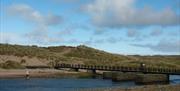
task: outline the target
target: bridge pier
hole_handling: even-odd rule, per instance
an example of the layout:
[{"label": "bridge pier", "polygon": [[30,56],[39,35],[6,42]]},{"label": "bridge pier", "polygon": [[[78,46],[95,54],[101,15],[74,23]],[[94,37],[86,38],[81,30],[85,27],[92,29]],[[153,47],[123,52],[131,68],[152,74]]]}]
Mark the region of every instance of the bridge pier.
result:
[{"label": "bridge pier", "polygon": [[114,72],[103,72],[103,79],[112,79],[112,73]]},{"label": "bridge pier", "polygon": [[135,73],[129,73],[117,72],[113,72],[112,75],[112,81],[118,82],[119,81],[134,81],[136,78],[137,77]]},{"label": "bridge pier", "polygon": [[156,83],[160,84],[158,83],[164,84],[169,83],[169,75],[167,74],[163,75],[165,74],[138,74],[136,80],[135,78],[135,83],[140,84],[158,84]]},{"label": "bridge pier", "polygon": [[92,71],[93,74],[96,74],[96,70],[94,68]]},{"label": "bridge pier", "polygon": [[78,72],[80,70],[77,68],[72,68],[72,70]]},{"label": "bridge pier", "polygon": [[168,73],[166,76],[167,83],[168,82],[169,84],[170,80],[170,77]]},{"label": "bridge pier", "polygon": [[94,69],[90,70],[87,70],[87,72],[89,72],[93,74],[96,74],[96,70]]}]

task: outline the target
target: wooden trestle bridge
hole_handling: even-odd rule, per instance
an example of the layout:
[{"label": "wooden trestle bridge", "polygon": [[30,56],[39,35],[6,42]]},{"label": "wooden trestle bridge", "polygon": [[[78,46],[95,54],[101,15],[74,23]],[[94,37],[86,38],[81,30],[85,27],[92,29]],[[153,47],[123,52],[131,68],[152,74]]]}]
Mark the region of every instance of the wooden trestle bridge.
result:
[{"label": "wooden trestle bridge", "polygon": [[170,68],[161,68],[145,67],[135,67],[119,66],[108,66],[94,65],[90,65],[74,64],[56,64],[55,67],[56,69],[63,68],[71,68],[76,70],[77,72],[79,69],[92,70],[93,73],[96,73],[96,70],[106,71],[110,71],[125,72],[137,72],[147,74],[160,74],[175,75],[180,75],[180,69]]}]

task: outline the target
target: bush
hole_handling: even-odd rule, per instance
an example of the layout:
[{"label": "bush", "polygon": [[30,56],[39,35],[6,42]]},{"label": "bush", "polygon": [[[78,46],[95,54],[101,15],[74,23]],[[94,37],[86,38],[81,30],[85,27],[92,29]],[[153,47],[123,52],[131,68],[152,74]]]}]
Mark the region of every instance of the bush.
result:
[{"label": "bush", "polygon": [[26,63],[26,60],[24,59],[22,59],[20,63],[22,64]]},{"label": "bush", "polygon": [[23,66],[18,62],[13,61],[9,60],[7,61],[6,62],[1,64],[1,67],[7,69],[21,69],[25,67]]}]

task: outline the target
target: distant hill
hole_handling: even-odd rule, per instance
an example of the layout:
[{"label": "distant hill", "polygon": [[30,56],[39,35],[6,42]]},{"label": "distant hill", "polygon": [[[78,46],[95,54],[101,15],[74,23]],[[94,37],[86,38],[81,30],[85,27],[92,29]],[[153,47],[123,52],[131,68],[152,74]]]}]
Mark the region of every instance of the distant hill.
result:
[{"label": "distant hill", "polygon": [[83,45],[77,46],[78,47],[64,46],[53,46],[47,47],[29,46],[16,45],[6,44],[0,44],[0,67],[5,68],[6,68],[7,62],[11,63],[14,62],[13,64],[17,64],[18,63],[23,66],[28,65],[48,65],[52,66],[56,63],[67,63],[80,64],[84,64],[95,65],[93,64],[102,65],[112,65],[131,66],[139,66],[139,64],[143,62],[144,63],[148,66],[163,67],[171,67],[180,68],[180,57],[179,55],[165,56],[161,55],[151,56],[128,55],[128,56],[123,55],[113,54],[100,50],[96,49]]}]

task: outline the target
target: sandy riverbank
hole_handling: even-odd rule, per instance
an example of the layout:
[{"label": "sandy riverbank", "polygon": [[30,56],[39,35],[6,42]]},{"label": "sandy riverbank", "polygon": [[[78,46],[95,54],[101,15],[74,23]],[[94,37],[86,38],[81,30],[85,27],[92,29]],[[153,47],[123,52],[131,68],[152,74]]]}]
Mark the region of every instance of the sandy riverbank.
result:
[{"label": "sandy riverbank", "polygon": [[[86,76],[90,74],[83,72],[79,72],[67,71],[63,70],[47,69],[28,69],[28,70],[30,74],[29,74],[31,78],[37,78],[35,77],[39,78],[43,77],[41,78],[52,77],[69,77],[67,76],[71,77]],[[0,69],[0,79],[5,78],[24,78],[26,75],[26,70],[24,69],[18,69],[14,70],[12,69],[13,70],[9,69],[8,70],[6,69]]]},{"label": "sandy riverbank", "polygon": [[[79,89],[76,91],[178,91],[180,88],[180,84],[176,85],[150,85],[140,86],[129,88],[118,88],[120,87],[106,88],[84,89]],[[33,69],[29,70],[28,68],[28,70],[30,73],[30,78],[38,78],[55,77],[87,77],[91,75],[86,72],[77,72],[61,70],[49,69]],[[10,70],[4,69],[0,69],[0,79],[18,78],[25,78],[26,72],[26,70],[24,69],[12,70],[14,69]]]}]

